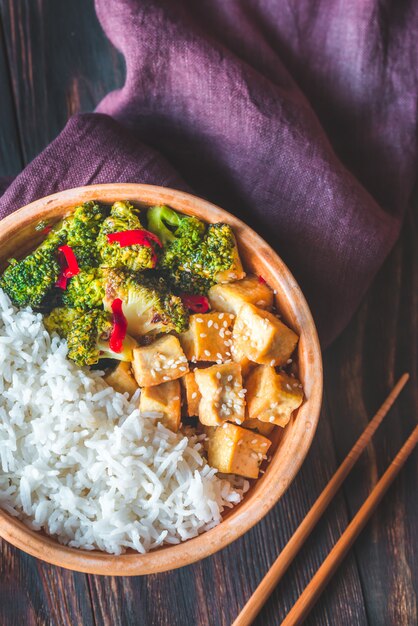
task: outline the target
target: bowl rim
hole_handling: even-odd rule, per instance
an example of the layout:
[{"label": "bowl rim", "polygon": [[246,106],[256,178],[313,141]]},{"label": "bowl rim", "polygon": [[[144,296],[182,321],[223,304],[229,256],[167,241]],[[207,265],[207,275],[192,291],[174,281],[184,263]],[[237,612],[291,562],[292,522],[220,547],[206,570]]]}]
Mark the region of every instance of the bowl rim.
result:
[{"label": "bowl rim", "polygon": [[292,458],[289,451],[285,451],[289,458],[286,476],[277,481],[273,480],[273,472],[266,472],[257,482],[266,482],[262,502],[246,498],[218,525],[194,538],[175,545],[167,545],[144,554],[133,552],[117,555],[68,547],[59,543],[57,539],[32,529],[0,508],[0,537],[27,553],[51,564],[84,573],[129,576],[162,572],[191,564],[218,551],[240,537],[262,519],[283,495],[297,474],[310,448],[319,419],[322,399],[323,381],[321,352],[316,328],[308,305],[297,282],[279,255],[252,229],[241,220],[213,203],[188,193],[166,187],[134,183],[110,183],[78,187],[61,191],[39,199],[21,208],[0,221],[0,244],[7,238],[12,238],[22,228],[34,222],[34,214],[41,220],[50,215],[53,210],[63,205],[70,208],[80,203],[80,195],[83,202],[94,199],[103,202],[124,198],[149,205],[165,203],[178,210],[199,216],[205,211],[210,213],[216,221],[226,221],[237,231],[244,231],[251,236],[258,253],[265,256],[267,265],[275,272],[280,271],[281,279],[280,289],[283,295],[293,306],[306,349],[310,358],[307,367],[312,375],[312,392],[305,402],[295,422],[295,429],[304,433],[303,444],[297,448],[296,431],[290,443],[299,454]]}]

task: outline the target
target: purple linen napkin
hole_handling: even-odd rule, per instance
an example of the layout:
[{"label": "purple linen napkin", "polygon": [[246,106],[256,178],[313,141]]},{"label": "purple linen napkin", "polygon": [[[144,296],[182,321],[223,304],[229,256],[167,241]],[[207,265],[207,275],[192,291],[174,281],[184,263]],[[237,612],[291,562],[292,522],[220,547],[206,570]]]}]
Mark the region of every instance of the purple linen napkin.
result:
[{"label": "purple linen napkin", "polygon": [[[197,194],[204,195],[245,220],[272,244],[294,273],[310,303],[324,346],[344,328],[398,235],[402,218],[415,180],[417,161],[417,64],[418,6],[411,1],[398,4],[371,0],[361,3],[337,3],[327,0],[288,2],[281,0],[211,0],[170,2],[166,0],[96,0],[97,14],[108,37],[125,56],[128,76],[123,88],[106,96],[97,111],[110,115],[128,130],[104,116],[79,116],[71,120],[59,137],[13,182],[0,201],[0,216],[46,193],[90,182],[147,182],[185,188],[184,179]],[[174,165],[182,180],[161,155]]]}]

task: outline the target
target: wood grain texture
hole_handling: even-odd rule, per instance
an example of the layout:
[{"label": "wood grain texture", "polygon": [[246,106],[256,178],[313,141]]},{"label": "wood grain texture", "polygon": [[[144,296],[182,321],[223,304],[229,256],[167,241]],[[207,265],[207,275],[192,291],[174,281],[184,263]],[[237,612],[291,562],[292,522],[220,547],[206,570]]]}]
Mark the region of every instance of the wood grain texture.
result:
[{"label": "wood grain texture", "polygon": [[122,57],[110,44],[105,37],[95,15],[93,2],[89,0],[18,0],[0,0],[0,12],[6,36],[6,45],[12,79],[13,93],[25,163],[34,158],[60,131],[72,114],[93,109],[106,93],[122,85],[124,81],[124,63]]},{"label": "wood grain texture", "polygon": [[[418,334],[418,235],[417,214],[411,213],[399,241],[348,329],[325,355],[325,401],[317,436],[301,472],[277,507],[250,532],[215,556],[172,573],[139,578],[107,578],[74,574],[41,563],[0,542],[0,622],[1,626],[85,624],[162,626],[229,625],[333,472],[399,374],[406,369],[413,375],[410,385],[343,490],[256,621],[257,626],[277,626],[356,510],[418,416],[417,356]],[[9,168],[10,150],[17,155],[16,127],[10,114],[4,115],[5,103],[16,103],[26,160],[37,153],[61,128],[69,114],[79,108],[91,109],[107,90],[123,82],[122,64],[101,33],[94,15],[92,0],[0,0],[14,89],[9,93],[4,77],[4,56],[0,45],[0,84],[2,90],[0,128],[0,164]],[[354,626],[409,625],[417,624],[418,560],[416,544],[418,533],[417,454],[408,464],[307,621],[308,626]],[[33,88],[23,80],[29,71],[30,57],[37,78]],[[37,112],[33,117],[25,98],[33,94],[31,105]],[[20,167],[18,156],[14,166],[4,171],[14,173]],[[58,607],[65,593],[68,610]]]},{"label": "wood grain texture", "polygon": [[12,176],[17,174],[21,169],[23,165],[18,128],[11,85],[11,75],[9,71],[5,39],[3,33],[3,25],[0,15],[0,83],[1,121],[0,144],[0,177]]}]

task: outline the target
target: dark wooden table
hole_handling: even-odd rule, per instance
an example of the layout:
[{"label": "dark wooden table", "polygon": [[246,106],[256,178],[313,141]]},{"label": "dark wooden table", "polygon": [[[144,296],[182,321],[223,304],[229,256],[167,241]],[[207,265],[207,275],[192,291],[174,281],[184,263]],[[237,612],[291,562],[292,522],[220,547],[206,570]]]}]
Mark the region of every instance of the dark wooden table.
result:
[{"label": "dark wooden table", "polygon": [[[366,424],[399,375],[406,370],[412,374],[411,382],[358,466],[257,620],[260,626],[278,625],[417,421],[418,408],[417,370],[418,316],[418,215],[412,211],[407,215],[403,233],[349,327],[325,355],[325,394],[322,414],[315,440],[304,466],[287,493],[270,514],[249,533],[218,554],[192,566],[165,574],[133,578],[107,578],[73,573],[44,564],[0,541],[0,626],[43,625],[170,625],[229,625]],[[124,61],[105,39],[94,13],[93,0],[0,0],[0,175],[14,175],[59,133],[70,114],[91,110],[108,91],[124,83]],[[310,625],[351,626],[368,624],[406,626],[417,624],[418,563],[418,505],[417,490],[418,454],[413,455],[307,621]]]}]

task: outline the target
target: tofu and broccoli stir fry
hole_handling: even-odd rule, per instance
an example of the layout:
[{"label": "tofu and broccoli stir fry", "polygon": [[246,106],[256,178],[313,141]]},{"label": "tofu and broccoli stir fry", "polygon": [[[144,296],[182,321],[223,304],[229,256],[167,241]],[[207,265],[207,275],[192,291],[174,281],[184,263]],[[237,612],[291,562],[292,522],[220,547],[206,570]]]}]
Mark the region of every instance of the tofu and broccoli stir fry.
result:
[{"label": "tofu and broccoli stir fry", "polygon": [[45,234],[44,240],[32,253],[20,260],[11,259],[0,280],[0,285],[17,307],[29,306],[43,314],[45,327],[67,341],[69,358],[79,366],[93,366],[104,370],[106,382],[117,391],[132,396],[140,387],[139,408],[141,413],[156,415],[169,430],[206,434],[206,449],[209,464],[223,473],[256,478],[271,446],[273,429],[285,427],[304,399],[293,356],[299,337],[280,320],[274,305],[273,291],[261,276],[245,275],[233,230],[225,223],[208,224],[194,217],[181,214],[164,205],[140,210],[127,201],[117,201],[110,207],[97,202],[83,203],[57,225],[39,224],[37,228]]}]

